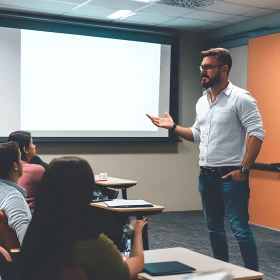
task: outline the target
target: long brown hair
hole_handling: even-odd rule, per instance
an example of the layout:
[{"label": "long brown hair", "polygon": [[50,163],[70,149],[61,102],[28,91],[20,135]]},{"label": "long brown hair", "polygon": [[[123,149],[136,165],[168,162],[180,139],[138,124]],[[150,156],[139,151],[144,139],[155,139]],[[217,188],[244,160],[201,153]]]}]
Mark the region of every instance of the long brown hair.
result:
[{"label": "long brown hair", "polygon": [[21,280],[29,280],[62,279],[62,272],[63,268],[71,257],[73,247],[79,240],[86,239],[97,236],[100,234],[97,224],[91,221],[90,203],[95,186],[94,175],[92,170],[87,161],[77,157],[61,157],[53,160],[44,174],[41,182],[36,200],[34,213],[23,242],[21,253],[18,264],[19,275]]}]

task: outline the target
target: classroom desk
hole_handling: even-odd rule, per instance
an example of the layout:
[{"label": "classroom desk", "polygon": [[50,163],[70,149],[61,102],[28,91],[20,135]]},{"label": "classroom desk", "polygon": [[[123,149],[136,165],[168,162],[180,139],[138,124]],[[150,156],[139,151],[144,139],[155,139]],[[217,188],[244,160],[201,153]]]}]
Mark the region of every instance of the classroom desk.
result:
[{"label": "classroom desk", "polygon": [[136,185],[138,181],[134,181],[123,179],[111,177],[108,177],[106,181],[99,181],[99,175],[95,175],[95,181],[98,186],[105,187],[109,187],[113,189],[121,189],[122,191],[122,195],[123,199],[127,199],[127,189]]},{"label": "classroom desk", "polygon": [[[185,264],[190,266],[196,268],[197,272],[213,272],[218,270],[229,271],[233,277],[233,279],[238,280],[261,279],[265,276],[262,273],[256,272],[239,266],[224,262],[202,254],[197,253],[188,249],[178,247],[176,248],[161,249],[145,251],[144,254],[145,259],[145,263],[161,262],[170,261],[178,261]],[[140,273],[138,277],[139,279],[168,280],[182,280],[185,275],[184,274],[165,276],[160,276],[154,277],[149,275],[145,273]]]},{"label": "classroom desk", "polygon": [[[120,251],[123,251],[122,236],[123,232],[123,228],[126,223],[131,216],[135,216],[138,218],[143,218],[144,216],[153,215],[160,213],[165,209],[163,206],[155,205],[152,207],[130,208],[115,208],[109,207],[103,202],[99,202],[97,203],[93,203],[89,204],[93,207],[94,214],[103,222],[102,227],[103,225],[104,232],[107,236],[115,242]],[[143,230],[142,234],[143,238],[143,250],[149,250],[148,237],[148,225],[147,223]]]}]

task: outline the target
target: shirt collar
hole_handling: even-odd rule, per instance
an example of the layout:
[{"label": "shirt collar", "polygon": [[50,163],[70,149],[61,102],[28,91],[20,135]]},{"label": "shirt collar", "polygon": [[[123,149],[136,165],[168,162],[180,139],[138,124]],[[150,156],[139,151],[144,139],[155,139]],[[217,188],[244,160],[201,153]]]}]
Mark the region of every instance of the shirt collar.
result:
[{"label": "shirt collar", "polygon": [[0,183],[1,182],[5,184],[15,188],[16,189],[25,197],[26,197],[26,190],[18,185],[8,180],[0,179]]},{"label": "shirt collar", "polygon": [[[222,92],[223,93],[227,96],[229,96],[232,90],[233,86],[233,85],[230,81],[228,85]],[[209,95],[211,91],[211,88],[207,89],[207,90],[203,92],[203,96],[205,95]]]}]

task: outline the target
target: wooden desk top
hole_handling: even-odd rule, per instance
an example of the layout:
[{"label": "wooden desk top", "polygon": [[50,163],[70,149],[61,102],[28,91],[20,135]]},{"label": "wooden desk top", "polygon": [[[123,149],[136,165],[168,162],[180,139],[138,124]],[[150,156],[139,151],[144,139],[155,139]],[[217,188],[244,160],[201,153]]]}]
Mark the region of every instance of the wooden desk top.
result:
[{"label": "wooden desk top", "polygon": [[99,175],[95,175],[95,179],[96,183],[97,184],[101,186],[112,187],[116,187],[120,186],[124,187],[127,186],[127,187],[136,185],[137,183],[137,181],[134,181],[123,179],[118,178],[110,177],[107,178],[107,181],[98,181],[99,179]]},{"label": "wooden desk top", "polygon": [[125,213],[126,212],[151,212],[160,211],[162,212],[165,208],[165,207],[157,205],[154,205],[154,207],[148,207],[130,208],[117,208],[109,207],[103,202],[99,202],[97,203],[91,203],[90,205],[94,207],[101,208],[109,211]]},{"label": "wooden desk top", "polygon": [[[178,261],[185,264],[190,266],[196,268],[197,272],[208,272],[220,270],[226,271],[230,272],[233,277],[233,279],[238,280],[259,279],[263,278],[264,275],[261,273],[246,269],[242,267],[221,261],[207,256],[202,254],[197,253],[188,249],[184,248],[176,247],[178,248],[173,248],[152,250],[144,251],[145,263],[161,262],[168,261]],[[182,280],[185,275],[183,274],[178,275],[162,276],[153,277],[145,273],[140,273],[138,277],[140,279],[172,280]]]}]

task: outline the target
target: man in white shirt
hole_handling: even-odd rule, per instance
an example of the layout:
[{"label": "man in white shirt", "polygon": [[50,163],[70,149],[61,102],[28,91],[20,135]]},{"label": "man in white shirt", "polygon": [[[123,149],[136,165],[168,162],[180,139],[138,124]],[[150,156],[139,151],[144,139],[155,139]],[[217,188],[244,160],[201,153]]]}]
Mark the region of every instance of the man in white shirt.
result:
[{"label": "man in white shirt", "polygon": [[[178,126],[166,111],[166,118],[160,118],[147,115],[156,126],[169,129],[185,139],[192,142],[199,143],[200,152],[199,163],[200,167],[199,184],[199,189],[214,257],[227,262],[229,261],[228,247],[224,225],[224,217],[226,212],[232,231],[238,242],[245,267],[254,270],[259,271],[258,255],[255,240],[248,223],[249,219],[248,208],[250,191],[248,182],[249,170],[256,158],[260,150],[264,136],[261,117],[255,100],[248,91],[234,86],[227,78],[232,65],[232,57],[227,49],[217,48],[202,52],[203,61],[200,67],[203,88],[208,88],[196,104],[196,119],[194,125],[189,128]],[[246,133],[248,137],[246,143]]]},{"label": "man in white shirt", "polygon": [[21,154],[18,147],[17,143],[13,142],[7,142],[9,143],[0,144],[0,211],[3,211],[7,217],[9,226],[14,229],[21,245],[29,224],[31,220],[31,214],[27,203],[25,199],[26,193],[25,189],[21,188],[17,183],[22,174],[22,169]]}]

